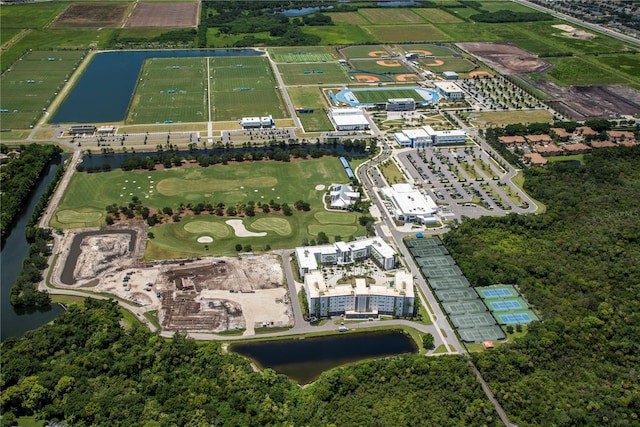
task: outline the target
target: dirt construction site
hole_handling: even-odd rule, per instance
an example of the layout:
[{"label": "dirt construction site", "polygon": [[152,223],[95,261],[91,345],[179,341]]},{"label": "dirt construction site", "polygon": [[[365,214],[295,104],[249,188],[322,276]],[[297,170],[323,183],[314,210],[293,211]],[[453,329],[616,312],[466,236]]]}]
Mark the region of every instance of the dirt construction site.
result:
[{"label": "dirt construction site", "polygon": [[164,261],[157,263],[143,263],[142,258],[146,241],[146,233],[142,224],[128,224],[120,227],[103,227],[99,229],[69,230],[65,231],[51,279],[53,285],[60,288],[111,294],[121,299],[127,300],[150,311],[157,311],[158,320],[164,330],[209,332],[218,333],[228,331],[244,330],[244,335],[254,335],[256,328],[285,327],[293,325],[293,313],[289,299],[280,258],[273,255],[254,256],[250,254],[234,257],[191,259]]}]

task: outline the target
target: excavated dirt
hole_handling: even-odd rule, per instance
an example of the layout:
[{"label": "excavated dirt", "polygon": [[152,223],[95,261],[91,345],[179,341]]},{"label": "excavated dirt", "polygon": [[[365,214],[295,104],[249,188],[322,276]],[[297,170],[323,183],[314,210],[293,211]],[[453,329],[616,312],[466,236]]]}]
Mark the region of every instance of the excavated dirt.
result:
[{"label": "excavated dirt", "polygon": [[56,286],[71,289],[89,289],[94,292],[108,293],[158,312],[158,317],[163,329],[187,331],[218,332],[243,329],[246,335],[254,334],[256,328],[267,327],[281,327],[293,325],[293,316],[280,259],[272,255],[178,260],[171,260],[150,264],[141,261],[145,245],[146,233],[142,224],[128,224],[117,227],[67,231],[62,239],[59,262],[55,265],[52,280]]},{"label": "excavated dirt", "polygon": [[490,67],[503,74],[515,74],[541,72],[549,68],[551,64],[528,52],[516,46],[506,43],[467,42],[469,43],[457,43],[459,47],[478,58]]}]

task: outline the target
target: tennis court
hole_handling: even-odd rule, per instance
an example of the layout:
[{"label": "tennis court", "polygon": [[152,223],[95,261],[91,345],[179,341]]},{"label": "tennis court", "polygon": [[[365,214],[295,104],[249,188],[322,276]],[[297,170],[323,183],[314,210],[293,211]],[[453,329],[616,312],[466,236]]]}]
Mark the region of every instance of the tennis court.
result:
[{"label": "tennis court", "polygon": [[484,299],[500,298],[511,297],[517,297],[518,294],[513,287],[501,286],[502,287],[481,288],[477,290],[480,296]]},{"label": "tennis court", "polygon": [[476,293],[471,289],[460,287],[461,288],[445,289],[436,289],[435,292],[438,299],[442,302],[455,302],[463,300],[477,300],[478,298]]},{"label": "tennis court", "polygon": [[465,314],[482,313],[486,312],[486,306],[478,299],[474,300],[466,300],[451,302],[441,302],[442,306],[447,313],[448,314]]},{"label": "tennis court", "polygon": [[437,238],[423,238],[419,239],[409,239],[405,240],[405,245],[410,248],[418,248],[422,249],[427,248],[432,248],[441,246],[441,241]]},{"label": "tennis court", "polygon": [[441,289],[464,288],[469,288],[473,292],[471,288],[469,283],[464,276],[460,276],[456,277],[440,277],[428,278],[428,282],[433,289]]},{"label": "tennis court", "polygon": [[463,329],[458,331],[461,338],[464,342],[473,343],[480,343],[487,340],[491,341],[495,341],[502,340],[506,338],[505,334],[499,326],[494,326],[490,327],[471,329]]},{"label": "tennis court", "polygon": [[453,266],[455,263],[451,257],[443,256],[436,256],[434,257],[422,258],[418,258],[417,261],[420,267],[425,267],[429,268],[438,267],[444,267]]},{"label": "tennis court", "polygon": [[488,326],[496,325],[496,321],[490,313],[486,312],[481,312],[479,313],[470,313],[458,315],[456,314],[451,314],[450,317],[452,323],[457,329],[474,328],[478,328]]},{"label": "tennis court", "polygon": [[433,278],[445,277],[456,276],[462,276],[461,270],[457,266],[453,265],[451,266],[439,266],[430,268],[426,271],[423,270],[423,272],[428,279]]},{"label": "tennis court", "polygon": [[411,254],[415,257],[434,257],[448,255],[446,248],[439,246],[434,247],[422,248],[409,247]]},{"label": "tennis court", "polygon": [[487,300],[486,303],[491,311],[507,311],[512,310],[527,309],[526,305],[523,300],[517,299],[512,299],[508,300],[498,300],[500,301]]},{"label": "tennis court", "polygon": [[507,325],[512,324],[526,324],[538,319],[536,315],[530,310],[520,312],[498,313],[493,313],[498,323]]}]

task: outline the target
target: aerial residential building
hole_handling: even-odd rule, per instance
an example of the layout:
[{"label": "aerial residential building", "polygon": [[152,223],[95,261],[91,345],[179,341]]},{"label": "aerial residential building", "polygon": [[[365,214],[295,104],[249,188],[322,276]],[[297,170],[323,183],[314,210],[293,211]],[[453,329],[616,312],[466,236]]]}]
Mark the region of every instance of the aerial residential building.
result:
[{"label": "aerial residential building", "polygon": [[412,314],[415,301],[413,285],[413,276],[404,270],[396,272],[394,280],[384,284],[367,284],[365,279],[361,278],[355,279],[355,286],[344,284],[328,285],[320,271],[313,271],[304,276],[304,285],[307,297],[309,312],[316,317],[343,315],[347,318],[376,318],[380,315],[408,316]]},{"label": "aerial residential building", "polygon": [[397,263],[397,254],[395,250],[379,237],[359,239],[349,242],[336,242],[330,245],[310,246],[297,247],[295,250],[298,264],[298,271],[301,277],[303,277],[310,272],[318,269],[323,265],[349,265],[367,259],[371,259],[384,270],[390,270],[394,269]]}]

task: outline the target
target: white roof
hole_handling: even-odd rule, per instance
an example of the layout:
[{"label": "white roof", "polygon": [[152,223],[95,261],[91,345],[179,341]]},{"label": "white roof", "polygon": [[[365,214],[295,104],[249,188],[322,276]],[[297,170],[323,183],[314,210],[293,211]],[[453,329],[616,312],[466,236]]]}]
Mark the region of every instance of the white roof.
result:
[{"label": "white roof", "polygon": [[396,141],[401,144],[406,144],[410,143],[410,138],[403,132],[398,132],[393,134]]},{"label": "white roof", "polygon": [[337,126],[345,126],[364,125],[368,125],[369,123],[363,111],[359,108],[342,108],[338,109],[331,109],[330,112],[332,118],[334,122]]},{"label": "white roof", "polygon": [[298,262],[299,268],[304,269],[307,271],[316,270],[318,267],[314,252],[310,250],[310,247],[296,247],[296,255]]},{"label": "white roof", "polygon": [[372,284],[367,286],[365,278],[356,278],[355,289],[349,284],[329,286],[320,271],[311,271],[305,275],[305,282],[308,287],[308,298],[318,298],[321,291],[324,296],[366,295],[393,296],[401,296],[414,298],[413,277],[408,271],[400,271],[396,272],[392,287],[391,283],[385,284]]},{"label": "white roof", "polygon": [[[450,82],[434,82],[435,86],[443,91],[448,92],[461,92],[462,90],[456,83],[452,82],[448,81]],[[447,72],[443,73],[444,74]],[[449,74],[452,75],[454,74]]]},{"label": "white roof", "polygon": [[404,130],[403,133],[409,138],[414,140],[417,139],[421,139],[430,138],[430,134],[423,129],[407,129],[409,130]]},{"label": "white roof", "polygon": [[438,209],[437,204],[428,196],[424,195],[418,190],[413,189],[410,184],[396,184],[391,187],[384,188],[383,192],[385,196],[392,200],[397,210],[399,210],[403,215],[432,216]]}]

